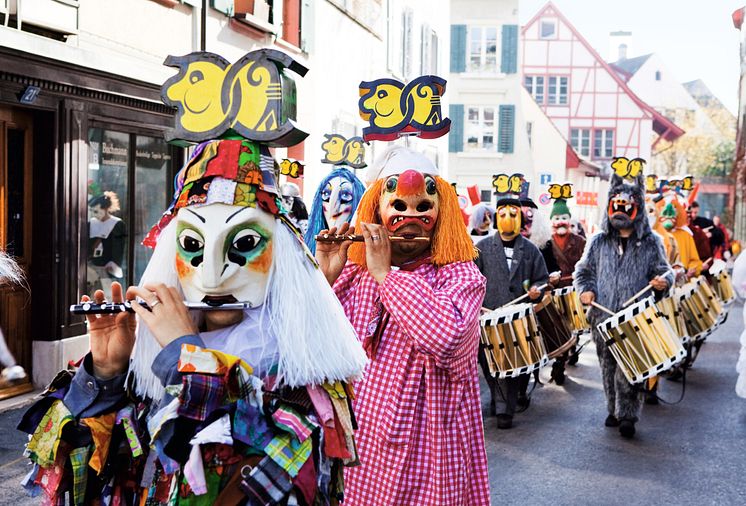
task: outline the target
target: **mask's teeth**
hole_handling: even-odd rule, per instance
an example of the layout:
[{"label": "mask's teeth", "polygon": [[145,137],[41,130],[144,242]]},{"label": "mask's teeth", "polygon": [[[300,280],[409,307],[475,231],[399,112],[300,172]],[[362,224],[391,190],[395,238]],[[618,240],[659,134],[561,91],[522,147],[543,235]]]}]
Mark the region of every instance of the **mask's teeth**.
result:
[{"label": "mask's teeth", "polygon": [[628,214],[631,210],[631,208],[632,206],[628,204],[628,205],[625,206],[625,209]]}]

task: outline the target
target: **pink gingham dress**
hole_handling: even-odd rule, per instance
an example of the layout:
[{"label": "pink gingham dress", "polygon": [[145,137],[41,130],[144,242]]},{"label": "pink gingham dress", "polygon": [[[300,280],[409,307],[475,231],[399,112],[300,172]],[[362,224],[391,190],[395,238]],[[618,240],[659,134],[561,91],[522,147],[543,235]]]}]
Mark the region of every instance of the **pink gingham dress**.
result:
[{"label": "pink gingham dress", "polygon": [[381,306],[391,315],[367,369],[365,379],[356,386],[355,413],[359,426],[356,436],[362,466],[345,469],[345,506],[470,506],[489,505],[489,488],[477,368],[477,356],[479,340],[479,314],[485,291],[485,280],[473,262],[462,262],[437,268],[431,264],[423,264],[412,271],[392,270],[380,286],[365,268],[349,262],[333,287],[361,340],[374,333]]}]

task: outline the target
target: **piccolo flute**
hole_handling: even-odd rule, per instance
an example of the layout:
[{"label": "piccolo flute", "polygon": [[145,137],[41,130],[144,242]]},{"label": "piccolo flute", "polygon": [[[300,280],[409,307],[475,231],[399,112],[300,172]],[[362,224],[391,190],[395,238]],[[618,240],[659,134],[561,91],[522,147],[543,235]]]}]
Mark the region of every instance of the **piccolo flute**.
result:
[{"label": "piccolo flute", "polygon": [[[136,301],[127,301],[119,303],[109,302],[98,304],[91,302],[86,302],[79,304],[71,305],[69,311],[73,314],[83,315],[106,314],[116,314],[124,312],[135,313],[131,306]],[[190,302],[184,301],[184,305],[191,310],[205,310],[209,311],[222,310],[239,310],[250,309],[254,307],[251,303],[247,302],[226,303],[218,305],[212,305],[202,302]],[[138,302],[143,308],[150,309],[146,302]]]},{"label": "piccolo flute", "polygon": [[[315,238],[317,242],[325,243],[350,241],[357,242],[364,242],[364,235],[344,234],[338,234],[334,235],[328,234],[318,234]],[[399,236],[389,236],[389,240],[392,242],[430,242],[430,238],[425,236],[405,235]]]}]

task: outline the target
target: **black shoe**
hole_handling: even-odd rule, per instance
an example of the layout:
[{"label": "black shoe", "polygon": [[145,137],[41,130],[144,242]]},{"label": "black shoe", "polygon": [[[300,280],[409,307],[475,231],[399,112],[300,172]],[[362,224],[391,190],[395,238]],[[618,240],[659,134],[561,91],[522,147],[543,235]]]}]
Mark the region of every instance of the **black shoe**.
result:
[{"label": "black shoe", "polygon": [[530,398],[525,395],[521,395],[517,397],[516,404],[519,408],[525,409],[529,407],[530,403]]},{"label": "black shoe", "polygon": [[611,415],[608,415],[605,421],[605,426],[608,427],[618,427],[620,424],[619,420],[613,415],[609,414]]},{"label": "black shoe", "polygon": [[497,425],[498,429],[508,429],[512,428],[512,424],[513,416],[505,413],[497,414]]},{"label": "black shoe", "polygon": [[636,431],[635,428],[635,421],[624,419],[620,421],[619,427],[619,431],[622,437],[627,439],[631,439],[634,435]]},{"label": "black shoe", "polygon": [[555,361],[552,367],[551,376],[551,380],[555,382],[558,386],[562,386],[565,381],[565,368],[563,362]]}]

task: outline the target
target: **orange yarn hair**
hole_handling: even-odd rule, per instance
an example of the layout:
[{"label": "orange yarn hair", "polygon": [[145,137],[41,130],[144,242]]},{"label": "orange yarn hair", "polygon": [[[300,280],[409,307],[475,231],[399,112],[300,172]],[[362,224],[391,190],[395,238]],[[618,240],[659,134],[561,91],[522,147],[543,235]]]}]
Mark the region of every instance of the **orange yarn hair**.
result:
[{"label": "orange yarn hair", "polygon": [[[445,179],[435,176],[436,187],[439,198],[439,211],[431,245],[432,263],[439,267],[450,263],[472,261],[477,257],[477,253],[464,225],[456,193],[451,185]],[[361,230],[361,223],[374,223],[381,224],[379,209],[379,202],[383,189],[384,179],[378,179],[365,192],[357,208],[356,231]],[[364,243],[353,243],[348,250],[348,259],[352,262],[362,266],[366,265],[366,256]]]}]

